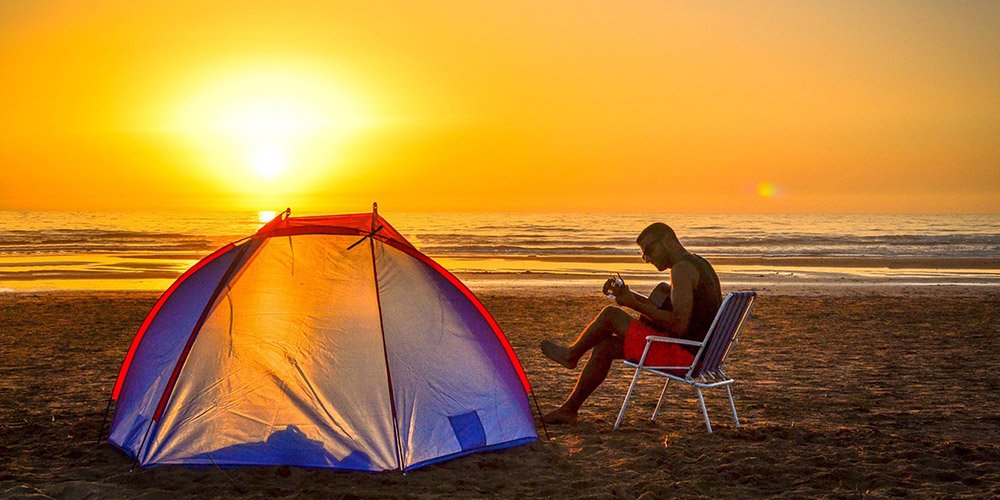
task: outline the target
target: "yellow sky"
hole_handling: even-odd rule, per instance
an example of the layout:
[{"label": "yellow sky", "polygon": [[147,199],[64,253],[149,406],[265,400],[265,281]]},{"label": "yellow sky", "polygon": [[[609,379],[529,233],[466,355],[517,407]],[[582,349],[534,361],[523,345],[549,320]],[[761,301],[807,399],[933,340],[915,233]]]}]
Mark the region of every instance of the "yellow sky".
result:
[{"label": "yellow sky", "polygon": [[288,2],[157,2],[3,0],[0,4],[0,209],[231,209],[366,210],[372,200],[398,211],[858,212],[1000,212],[1000,3],[994,2],[466,2]]}]

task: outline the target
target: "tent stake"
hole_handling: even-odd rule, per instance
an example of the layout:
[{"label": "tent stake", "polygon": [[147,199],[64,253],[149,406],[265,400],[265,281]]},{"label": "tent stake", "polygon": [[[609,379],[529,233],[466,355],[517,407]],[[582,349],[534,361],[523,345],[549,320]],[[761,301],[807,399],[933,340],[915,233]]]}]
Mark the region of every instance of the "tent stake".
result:
[{"label": "tent stake", "polygon": [[537,411],[539,415],[539,420],[541,423],[546,437],[546,441],[551,440],[551,439],[547,431],[547,428],[542,418],[542,414],[540,408],[537,398],[537,396],[533,390],[532,392],[532,396],[534,400]]}]

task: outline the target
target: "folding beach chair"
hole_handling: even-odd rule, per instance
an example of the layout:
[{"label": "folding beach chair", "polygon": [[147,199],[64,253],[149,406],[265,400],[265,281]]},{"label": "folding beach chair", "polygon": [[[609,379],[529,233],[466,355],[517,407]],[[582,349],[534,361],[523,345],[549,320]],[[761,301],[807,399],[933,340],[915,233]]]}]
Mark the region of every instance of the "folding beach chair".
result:
[{"label": "folding beach chair", "polygon": [[[616,431],[627,410],[630,398],[641,373],[646,372],[667,378],[652,417],[654,421],[670,382],[675,381],[693,386],[696,390],[708,432],[713,432],[701,389],[725,386],[729,398],[735,425],[740,426],[730,386],[735,381],[723,372],[722,367],[738,338],[740,333],[748,318],[757,295],[753,290],[729,293],[724,299],[714,320],[709,329],[703,342],[659,336],[647,336],[647,344],[638,363],[625,360],[624,365],[637,368],[614,426]],[[663,342],[699,346],[697,354],[689,366],[645,366],[644,362],[651,347],[654,342]]]}]

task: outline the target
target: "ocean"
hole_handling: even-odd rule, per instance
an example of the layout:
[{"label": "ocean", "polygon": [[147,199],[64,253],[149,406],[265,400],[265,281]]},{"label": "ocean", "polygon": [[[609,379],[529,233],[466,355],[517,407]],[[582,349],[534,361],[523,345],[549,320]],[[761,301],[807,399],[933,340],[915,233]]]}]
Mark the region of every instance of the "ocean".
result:
[{"label": "ocean", "polygon": [[[461,277],[473,288],[504,287],[589,286],[614,272],[645,284],[667,279],[641,260],[634,238],[648,223],[661,220],[670,224],[688,249],[705,257],[715,264],[725,287],[759,287],[785,283],[829,286],[950,284],[1000,286],[1000,215],[650,214],[394,213],[383,211],[379,213],[421,250]],[[48,212],[0,211],[0,292],[55,290],[162,290],[193,263],[216,248],[255,232],[270,214],[244,212],[189,213]]]}]

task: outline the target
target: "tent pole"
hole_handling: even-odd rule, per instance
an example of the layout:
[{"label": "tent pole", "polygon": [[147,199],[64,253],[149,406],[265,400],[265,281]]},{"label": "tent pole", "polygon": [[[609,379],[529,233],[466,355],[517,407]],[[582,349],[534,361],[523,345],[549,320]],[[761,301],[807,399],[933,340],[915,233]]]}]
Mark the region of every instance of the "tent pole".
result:
[{"label": "tent pole", "polygon": [[132,465],[129,471],[131,474],[135,469],[136,465],[139,465],[140,457],[142,450],[149,435],[152,426],[155,421],[150,417],[150,423],[144,435],[139,447],[136,452]]},{"label": "tent pole", "polygon": [[[370,248],[376,299],[376,303],[378,308],[380,330],[382,335],[383,349],[387,380],[388,392],[396,449],[398,465],[398,469],[404,474],[406,473],[403,463],[399,424],[397,416],[395,400],[391,374],[389,367],[389,363],[382,312],[378,282],[378,276],[374,246],[374,238],[370,238]],[[375,212],[376,208],[373,205],[373,224],[374,222]]]},{"label": "tent pole", "polygon": [[102,421],[97,438],[96,444],[100,444],[106,424],[108,415],[113,399],[109,397],[107,406],[103,416]]}]

